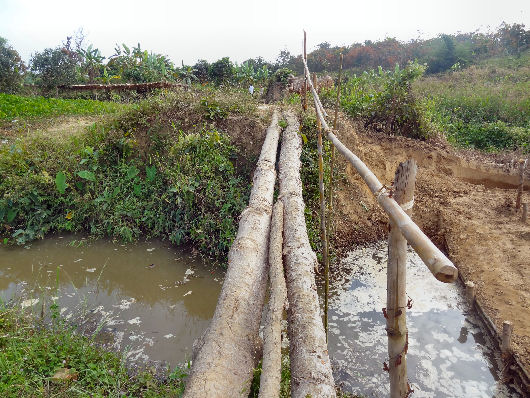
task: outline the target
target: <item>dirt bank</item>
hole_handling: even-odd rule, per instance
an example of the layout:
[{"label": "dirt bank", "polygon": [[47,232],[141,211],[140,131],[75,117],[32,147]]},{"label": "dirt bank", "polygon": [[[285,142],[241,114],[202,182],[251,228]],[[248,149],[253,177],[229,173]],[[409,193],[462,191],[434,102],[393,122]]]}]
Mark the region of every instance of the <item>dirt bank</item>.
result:
[{"label": "dirt bank", "polygon": [[[530,316],[528,312],[530,297],[528,286],[530,279],[530,223],[524,224],[520,221],[521,213],[515,212],[516,186],[518,180],[512,154],[490,155],[457,150],[442,140],[423,142],[402,137],[391,137],[367,131],[342,117],[339,134],[342,141],[368,165],[381,181],[390,186],[398,163],[412,157],[418,162],[419,169],[417,180],[413,219],[454,262],[464,279],[472,281],[477,285],[477,299],[500,331],[504,320],[510,320],[514,325],[513,345],[516,357],[524,364],[526,370],[530,372]],[[340,164],[345,170],[344,177],[338,185],[336,195],[336,234],[335,245],[341,253],[355,244],[385,238],[388,230],[387,218],[379,208],[368,189],[354,170],[341,159]],[[530,202],[530,183],[526,183],[523,201]],[[530,173],[527,169],[527,182],[530,178]]]}]

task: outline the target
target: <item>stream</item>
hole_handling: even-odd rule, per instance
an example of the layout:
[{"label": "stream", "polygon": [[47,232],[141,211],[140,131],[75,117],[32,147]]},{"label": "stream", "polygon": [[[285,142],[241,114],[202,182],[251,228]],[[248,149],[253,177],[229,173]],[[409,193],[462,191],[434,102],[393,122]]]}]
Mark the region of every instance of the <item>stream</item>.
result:
[{"label": "stream", "polygon": [[[97,335],[96,341],[108,348],[122,351],[129,364],[141,366],[148,364],[177,366],[191,359],[192,344],[206,329],[213,314],[221,288],[223,273],[190,250],[171,247],[167,242],[153,241],[124,245],[105,240],[86,240],[73,236],[54,236],[24,247],[0,247],[0,299],[4,302],[15,301],[37,316],[49,317],[49,304],[56,300],[61,315],[86,335]],[[447,285],[437,281],[413,252],[409,252],[408,277],[407,285],[412,307],[407,313],[409,344],[407,359],[409,380],[414,391],[413,397],[519,397],[515,391],[500,381],[499,358],[490,348],[491,344],[481,330],[477,319],[468,312],[460,284]],[[388,397],[388,375],[383,369],[383,362],[387,360],[385,321],[382,312],[386,299],[386,243],[381,243],[353,251],[341,261],[342,275],[331,282],[329,320],[329,349],[336,381],[344,391],[361,394],[366,397]]]}]

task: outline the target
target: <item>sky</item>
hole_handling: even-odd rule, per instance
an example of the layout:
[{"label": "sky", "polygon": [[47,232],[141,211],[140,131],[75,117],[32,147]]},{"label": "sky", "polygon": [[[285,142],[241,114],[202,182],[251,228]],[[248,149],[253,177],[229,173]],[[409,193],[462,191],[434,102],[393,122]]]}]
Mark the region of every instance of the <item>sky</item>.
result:
[{"label": "sky", "polygon": [[238,63],[259,56],[273,62],[281,50],[287,50],[294,54],[301,53],[304,28],[307,32],[309,52],[318,44],[326,41],[333,45],[343,45],[392,37],[405,41],[416,38],[430,38],[442,33],[470,32],[478,29],[485,31],[496,28],[504,21],[508,23],[522,23],[530,28],[530,0],[384,0],[342,0],[307,1],[271,0],[267,1],[243,0],[173,0],[88,0],[0,0],[0,33],[27,63],[32,53],[57,46],[81,27],[87,36],[86,40],[108,57],[113,54],[116,43],[126,43],[129,47],[141,43],[141,48],[169,56],[176,65],[193,64],[200,58],[211,62],[225,56]]}]

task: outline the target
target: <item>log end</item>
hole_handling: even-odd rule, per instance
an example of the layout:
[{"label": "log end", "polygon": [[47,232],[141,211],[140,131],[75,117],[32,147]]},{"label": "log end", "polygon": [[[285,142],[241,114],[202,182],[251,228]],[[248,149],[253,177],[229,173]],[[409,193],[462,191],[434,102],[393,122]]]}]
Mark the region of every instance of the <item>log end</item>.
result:
[{"label": "log end", "polygon": [[434,275],[436,278],[438,280],[445,283],[451,283],[455,282],[458,277],[458,271],[454,266],[448,265],[443,265],[436,271]]}]

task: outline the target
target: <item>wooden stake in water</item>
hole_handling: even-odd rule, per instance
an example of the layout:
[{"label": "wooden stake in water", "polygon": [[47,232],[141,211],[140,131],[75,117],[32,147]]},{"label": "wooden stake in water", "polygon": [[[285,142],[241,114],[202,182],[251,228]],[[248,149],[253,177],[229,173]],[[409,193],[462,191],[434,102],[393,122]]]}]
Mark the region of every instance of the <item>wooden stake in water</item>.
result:
[{"label": "wooden stake in water", "polygon": [[[321,230],[322,252],[324,267],[325,287],[324,310],[324,325],[326,336],[326,340],[327,342],[328,328],[328,308],[329,286],[329,259],[326,223],[326,211],[324,185],[323,153],[322,130],[320,121],[317,117],[318,140],[317,143],[318,158],[319,174],[320,212]],[[315,72],[313,75],[313,85],[317,91],[318,90],[317,83],[317,76]]]},{"label": "wooden stake in water", "polygon": [[[390,220],[390,231],[388,241],[387,297],[387,306],[386,310],[388,343],[390,386],[390,398],[406,398],[410,392],[407,378],[406,355],[408,346],[408,332],[406,324],[406,310],[408,305],[406,291],[406,275],[407,241],[394,223]],[[395,173],[394,190],[394,199],[410,217],[414,201],[414,191],[417,168],[415,160],[411,159],[399,165]]]}]

